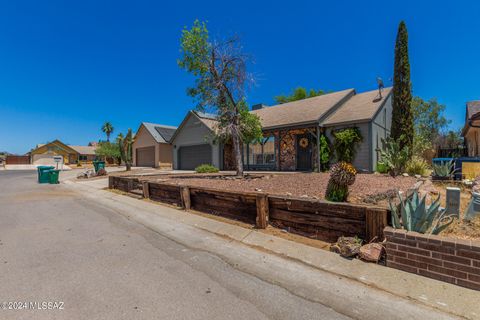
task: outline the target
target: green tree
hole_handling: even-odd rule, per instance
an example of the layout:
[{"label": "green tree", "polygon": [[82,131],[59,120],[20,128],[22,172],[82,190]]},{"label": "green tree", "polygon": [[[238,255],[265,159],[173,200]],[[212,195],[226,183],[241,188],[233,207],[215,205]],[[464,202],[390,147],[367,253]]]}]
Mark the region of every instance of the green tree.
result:
[{"label": "green tree", "polygon": [[217,132],[220,137],[231,139],[236,161],[237,175],[243,176],[243,162],[241,154],[241,144],[248,141],[243,140],[252,138],[245,130],[250,127],[249,133],[257,134],[261,131],[260,122],[257,116],[246,111],[245,106],[245,90],[252,77],[246,70],[248,59],[242,52],[241,44],[238,37],[232,37],[222,41],[210,40],[206,23],[196,20],[190,29],[183,28],[180,44],[182,56],[177,62],[180,67],[195,76],[195,86],[187,90],[188,94],[197,100],[197,109],[202,111],[209,107],[217,115],[218,125]]},{"label": "green tree", "polygon": [[110,158],[114,159],[119,165],[121,162],[120,149],[118,143],[112,143],[108,141],[104,141],[106,142],[99,142],[95,150],[95,154],[100,157],[105,158]]},{"label": "green tree", "polygon": [[413,154],[421,154],[426,150],[435,148],[439,145],[440,141],[439,139],[442,133],[450,123],[451,121],[446,119],[443,113],[445,112],[446,106],[440,103],[434,98],[426,101],[419,97],[414,97],[412,103],[412,111],[415,131],[413,143]]},{"label": "green tree", "polygon": [[317,90],[311,88],[308,94],[306,88],[302,87],[298,87],[294,89],[294,91],[289,95],[281,95],[274,97],[274,100],[279,104],[287,103],[290,102],[304,99],[322,95],[326,92],[322,90],[315,91]]},{"label": "green tree", "polygon": [[398,30],[395,47],[394,76],[393,84],[392,117],[391,135],[393,139],[399,142],[401,150],[406,146],[411,150],[413,144],[414,128],[412,109],[412,99],[410,73],[410,67],[408,51],[408,34],[405,22],[401,21],[399,25]]},{"label": "green tree", "polygon": [[107,121],[102,126],[101,130],[105,133],[107,137],[107,141],[109,141],[109,139],[112,132],[113,134],[114,128],[111,123]]}]

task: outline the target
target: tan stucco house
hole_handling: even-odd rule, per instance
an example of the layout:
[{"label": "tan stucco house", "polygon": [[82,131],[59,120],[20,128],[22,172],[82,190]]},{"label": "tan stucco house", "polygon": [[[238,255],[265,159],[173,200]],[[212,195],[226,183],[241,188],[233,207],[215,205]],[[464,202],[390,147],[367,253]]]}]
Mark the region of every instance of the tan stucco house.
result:
[{"label": "tan stucco house", "polygon": [[176,127],[144,122],[142,122],[138,130],[137,130],[132,148],[134,166],[145,167],[153,167],[163,169],[171,169],[173,164],[172,147],[170,144],[170,140],[175,132]]},{"label": "tan stucco house", "polygon": [[75,164],[79,162],[88,163],[92,162],[96,158],[95,152],[96,146],[84,146],[68,145],[57,139],[51,142],[44,144],[38,144],[34,149],[30,151],[30,155],[31,163],[35,165],[54,165],[55,163],[53,159],[54,156],[63,156],[63,163],[67,164]]},{"label": "tan stucco house", "polygon": [[476,157],[480,156],[480,101],[471,101],[467,102],[466,111],[466,118],[464,127],[462,131],[467,149],[468,155],[470,157]]}]

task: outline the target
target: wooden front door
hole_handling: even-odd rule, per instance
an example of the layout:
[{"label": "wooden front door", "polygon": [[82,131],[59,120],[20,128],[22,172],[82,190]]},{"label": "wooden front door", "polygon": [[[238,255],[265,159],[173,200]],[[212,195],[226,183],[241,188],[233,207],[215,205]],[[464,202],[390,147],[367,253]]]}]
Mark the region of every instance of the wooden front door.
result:
[{"label": "wooden front door", "polygon": [[312,143],[311,138],[309,134],[296,135],[296,169],[300,171],[312,171]]}]

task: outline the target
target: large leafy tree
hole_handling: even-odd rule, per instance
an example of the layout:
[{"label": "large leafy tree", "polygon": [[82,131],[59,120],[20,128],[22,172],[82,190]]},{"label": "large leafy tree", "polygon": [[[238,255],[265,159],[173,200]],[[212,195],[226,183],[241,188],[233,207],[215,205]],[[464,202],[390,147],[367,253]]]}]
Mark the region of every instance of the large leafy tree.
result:
[{"label": "large leafy tree", "polygon": [[408,51],[408,34],[405,22],[401,21],[399,25],[398,30],[395,47],[394,76],[393,84],[392,117],[391,137],[400,143],[400,148],[407,146],[411,150],[413,143],[414,129],[414,125],[412,109],[412,99],[410,73],[410,67]]},{"label": "large leafy tree", "polygon": [[318,96],[325,94],[325,91],[321,90],[310,89],[307,93],[307,89],[303,87],[298,87],[294,89],[294,90],[291,94],[287,95],[280,95],[275,97],[274,100],[279,104],[281,104],[313,97]]},{"label": "large leafy tree", "polygon": [[102,126],[101,130],[105,133],[107,137],[107,141],[111,141],[109,140],[111,133],[113,133],[114,129],[113,125],[109,122],[107,120]]},{"label": "large leafy tree", "polygon": [[122,164],[121,163],[120,149],[118,143],[114,143],[107,141],[103,141],[105,142],[99,142],[95,150],[95,154],[100,157],[109,158],[113,158],[118,164]]},{"label": "large leafy tree", "polygon": [[412,111],[415,131],[414,132],[413,150],[415,154],[421,153],[426,150],[435,148],[441,143],[440,138],[447,127],[452,122],[444,117],[444,113],[446,106],[442,104],[438,103],[437,99],[434,98],[426,101],[419,97],[414,97],[412,103]]},{"label": "large leafy tree", "polygon": [[248,57],[244,54],[238,37],[232,37],[222,41],[211,40],[207,28],[206,23],[196,20],[190,29],[186,28],[182,31],[181,42],[180,46],[182,55],[178,62],[179,66],[195,76],[195,86],[187,90],[188,94],[196,99],[198,110],[210,109],[217,115],[218,125],[216,129],[217,135],[224,139],[231,139],[235,156],[237,175],[243,176],[243,162],[241,154],[241,143],[249,143],[252,138],[258,138],[258,134],[261,133],[260,121],[256,115],[249,113],[245,103],[245,89],[253,79],[247,72]]}]

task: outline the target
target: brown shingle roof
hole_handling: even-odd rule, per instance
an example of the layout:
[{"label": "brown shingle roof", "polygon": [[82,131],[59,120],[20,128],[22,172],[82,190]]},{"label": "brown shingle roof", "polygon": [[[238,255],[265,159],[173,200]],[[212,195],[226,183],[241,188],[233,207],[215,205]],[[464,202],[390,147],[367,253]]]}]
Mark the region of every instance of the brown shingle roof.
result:
[{"label": "brown shingle roof", "polygon": [[327,126],[342,123],[347,123],[365,121],[371,120],[375,115],[379,109],[390,95],[392,91],[391,87],[384,89],[382,93],[382,99],[379,98],[378,90],[375,90],[355,95],[349,99],[321,124]]},{"label": "brown shingle roof", "polygon": [[95,151],[96,147],[92,146],[75,146],[69,145],[69,147],[73,149],[79,153],[79,154],[84,155],[95,155]]},{"label": "brown shingle roof", "polygon": [[297,125],[302,124],[317,122],[333,108],[343,100],[354,93],[354,89],[349,89],[340,91],[319,96],[296,101],[252,111],[260,117],[262,126],[265,129],[276,127]]}]

